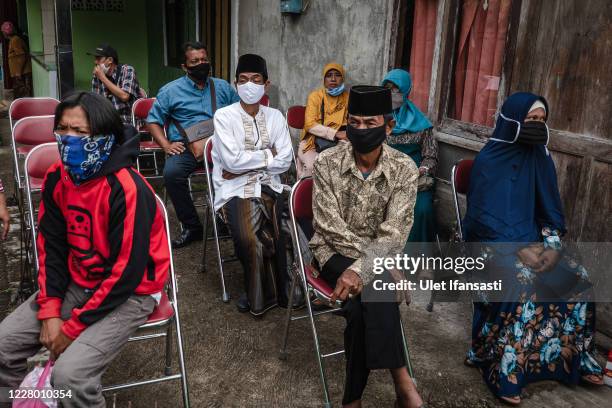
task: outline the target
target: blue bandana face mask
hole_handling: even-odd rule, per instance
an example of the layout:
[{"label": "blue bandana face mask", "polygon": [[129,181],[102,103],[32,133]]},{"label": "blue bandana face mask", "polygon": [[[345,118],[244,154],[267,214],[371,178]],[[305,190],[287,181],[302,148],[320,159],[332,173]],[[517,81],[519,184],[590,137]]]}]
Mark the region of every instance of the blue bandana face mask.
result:
[{"label": "blue bandana face mask", "polygon": [[99,172],[103,165],[109,158],[115,139],[115,135],[110,135],[88,136],[84,137],[69,135],[60,135],[56,133],[55,135],[58,143],[61,160],[76,186],[86,181]]},{"label": "blue bandana face mask", "polygon": [[345,87],[344,82],[343,84],[335,88],[326,88],[326,92],[331,96],[338,96],[344,92]]}]

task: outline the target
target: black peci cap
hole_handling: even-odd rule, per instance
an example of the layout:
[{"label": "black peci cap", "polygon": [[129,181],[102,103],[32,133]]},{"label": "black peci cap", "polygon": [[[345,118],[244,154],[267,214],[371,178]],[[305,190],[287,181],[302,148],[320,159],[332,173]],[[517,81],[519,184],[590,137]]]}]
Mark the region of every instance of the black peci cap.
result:
[{"label": "black peci cap", "polygon": [[239,57],[235,74],[237,78],[240,73],[248,72],[255,73],[260,73],[266,81],[268,78],[267,65],[265,59],[259,55],[253,54],[244,54]]},{"label": "black peci cap", "polygon": [[391,93],[390,89],[381,86],[361,85],[351,86],[349,95],[348,108],[348,113],[352,115],[361,116],[373,116],[384,115],[392,112]]}]

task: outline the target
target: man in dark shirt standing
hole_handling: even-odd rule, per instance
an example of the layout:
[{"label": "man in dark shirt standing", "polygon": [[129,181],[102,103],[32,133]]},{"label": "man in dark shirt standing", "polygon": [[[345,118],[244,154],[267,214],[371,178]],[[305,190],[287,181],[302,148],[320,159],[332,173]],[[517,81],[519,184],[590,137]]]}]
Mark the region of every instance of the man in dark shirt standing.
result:
[{"label": "man in dark shirt standing", "polygon": [[132,66],[125,64],[119,64],[119,60],[117,52],[114,48],[107,44],[102,44],[92,52],[87,54],[94,56],[95,65],[93,70],[92,87],[92,92],[99,94],[110,100],[114,107],[118,112],[124,124],[132,124],[131,115],[131,108],[134,101],[140,97],[141,93],[135,70]]}]

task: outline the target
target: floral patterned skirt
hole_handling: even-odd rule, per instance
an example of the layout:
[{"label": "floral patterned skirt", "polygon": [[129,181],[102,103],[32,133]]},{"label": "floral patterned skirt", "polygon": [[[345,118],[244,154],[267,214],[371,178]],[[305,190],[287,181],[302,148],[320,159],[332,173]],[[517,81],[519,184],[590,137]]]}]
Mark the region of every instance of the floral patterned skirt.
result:
[{"label": "floral patterned skirt", "polygon": [[[515,279],[512,293],[516,300],[512,302],[484,303],[475,303],[472,330],[472,346],[468,353],[468,360],[478,366],[482,371],[484,380],[494,394],[499,397],[520,396],[522,387],[531,382],[543,380],[555,380],[570,384],[577,384],[582,376],[592,374],[601,374],[602,370],[591,354],[594,345],[593,336],[595,329],[595,304],[586,302],[538,302],[536,293],[529,279],[530,273],[522,264],[516,262],[513,268],[505,268]],[[558,277],[576,270],[575,266],[558,265],[551,273]],[[585,273],[582,268],[579,273]]]}]

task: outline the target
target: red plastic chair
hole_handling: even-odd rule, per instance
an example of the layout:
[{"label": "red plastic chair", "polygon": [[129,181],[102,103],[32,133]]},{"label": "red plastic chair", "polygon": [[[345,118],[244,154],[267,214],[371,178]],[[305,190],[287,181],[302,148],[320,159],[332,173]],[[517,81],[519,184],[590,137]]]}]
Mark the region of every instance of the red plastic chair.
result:
[{"label": "red plastic chair", "polygon": [[139,132],[146,132],[146,129],[138,128],[139,121],[143,123],[146,119],[156,99],[157,98],[140,98],[135,101],[132,106],[132,122],[133,126],[137,128]]},{"label": "red plastic chair", "polygon": [[[298,225],[312,224],[313,216],[312,204],[313,186],[313,179],[308,177],[298,180],[292,189],[289,201],[289,206],[291,218],[292,240],[297,261],[297,275],[293,278],[290,290],[288,305],[293,304],[293,297],[298,279],[301,281],[307,307],[307,315],[292,316],[293,311],[291,307],[287,308],[286,322],[280,355],[281,360],[287,360],[287,345],[290,322],[305,318],[310,318],[311,327],[320,376],[323,388],[325,402],[324,406],[332,407],[326,378],[323,359],[344,353],[344,349],[326,354],[321,354],[320,344],[314,317],[339,310],[335,308],[317,312],[313,312],[310,300],[310,292],[327,305],[334,290],[323,278],[313,276],[313,271],[310,265],[305,264],[303,256],[303,250],[300,245]],[[410,377],[414,379],[405,333],[403,337],[404,352]],[[403,323],[400,318],[401,333],[404,333]]]},{"label": "red plastic chair", "polygon": [[[103,392],[115,391],[123,389],[165,381],[181,380],[183,404],[185,408],[189,408],[189,399],[183,345],[183,341],[178,309],[177,286],[170,241],[170,232],[167,211],[161,199],[156,196],[156,200],[164,219],[164,225],[166,232],[168,251],[170,255],[169,270],[169,279],[165,289],[161,294],[160,303],[156,306],[146,322],[139,327],[139,331],[148,331],[140,335],[131,336],[129,342],[156,339],[165,336],[165,365],[163,375],[153,379],[144,380],[104,387]],[[41,189],[44,178],[49,168],[60,159],[57,143],[48,143],[37,146],[30,151],[25,160],[25,190],[29,211],[29,218],[35,269],[38,273],[38,256],[36,242],[36,209],[33,204],[33,194]],[[173,337],[177,343],[179,366],[179,373],[171,375],[172,351],[172,341]],[[158,330],[152,332],[153,328]]]},{"label": "red plastic chair", "polygon": [[305,120],[305,113],[306,107],[300,105],[290,106],[286,113],[286,117],[288,126],[292,128],[299,129],[303,129]]},{"label": "red plastic chair", "polygon": [[268,95],[264,94],[264,96],[260,99],[259,103],[267,107],[269,106],[269,102],[270,102]]},{"label": "red plastic chair", "polygon": [[54,115],[56,107],[60,103],[57,99],[49,97],[28,97],[16,99],[12,102],[9,108],[9,118],[11,130],[19,119],[31,116],[39,116]]},{"label": "red plastic chair", "polygon": [[462,216],[460,212],[459,199],[458,194],[467,194],[469,187],[471,172],[474,160],[468,159],[461,159],[453,167],[451,171],[451,181],[457,226],[458,237],[462,242],[464,239],[462,225]]},{"label": "red plastic chair", "polygon": [[[145,123],[148,115],[156,99],[157,98],[145,98],[147,97],[137,99],[132,106],[132,123],[141,135],[141,139],[144,137],[150,139]],[[140,153],[136,161],[136,166],[138,171],[141,172],[140,157],[153,157],[153,169],[144,169],[146,170],[153,171],[153,175],[143,174],[147,179],[154,179],[161,178],[162,176],[159,170],[159,166],[157,156],[162,150],[160,146],[153,140],[140,140]]]},{"label": "red plastic chair", "polygon": [[15,177],[17,185],[19,189],[23,188],[22,177],[20,170],[19,158],[24,158],[34,147],[41,144],[55,142],[54,129],[54,116],[32,116],[19,119],[15,124],[12,130],[12,147],[15,169]]}]

